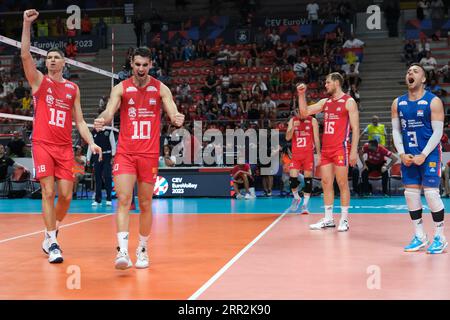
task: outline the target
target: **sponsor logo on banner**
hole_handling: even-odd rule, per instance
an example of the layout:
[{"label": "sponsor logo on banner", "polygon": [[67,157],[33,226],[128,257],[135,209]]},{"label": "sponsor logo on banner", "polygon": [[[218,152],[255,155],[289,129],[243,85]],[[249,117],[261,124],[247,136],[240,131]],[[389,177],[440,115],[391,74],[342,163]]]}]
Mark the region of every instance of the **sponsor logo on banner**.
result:
[{"label": "sponsor logo on banner", "polygon": [[129,117],[133,117],[132,118],[136,117],[136,109],[134,107],[130,107],[132,108],[129,108],[128,113]]},{"label": "sponsor logo on banner", "polygon": [[127,93],[132,92],[137,92],[138,91],[136,87],[128,87],[126,90]]}]

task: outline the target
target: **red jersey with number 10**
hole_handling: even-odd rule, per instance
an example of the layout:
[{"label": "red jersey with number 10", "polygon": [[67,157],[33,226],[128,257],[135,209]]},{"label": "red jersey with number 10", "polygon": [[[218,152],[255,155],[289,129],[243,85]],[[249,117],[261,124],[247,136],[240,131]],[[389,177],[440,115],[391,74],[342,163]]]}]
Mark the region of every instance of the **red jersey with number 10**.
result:
[{"label": "red jersey with number 10", "polygon": [[159,157],[161,103],[160,88],[161,82],[151,76],[147,85],[141,88],[137,87],[133,82],[132,77],[122,82],[123,90],[120,111],[120,131],[119,135],[117,153],[134,154],[143,154],[150,156]]},{"label": "red jersey with number 10", "polygon": [[302,119],[298,117],[294,117],[293,124],[292,149],[292,159],[304,158],[305,154],[310,153],[314,151],[314,138],[312,121],[312,117],[310,116],[305,119]]},{"label": "red jersey with number 10", "polygon": [[34,118],[32,138],[33,142],[57,145],[72,145],[72,114],[74,103],[77,93],[77,85],[71,81],[65,80],[61,82],[54,81],[45,75],[42,82],[37,91],[33,94],[34,106]]},{"label": "red jersey with number 10", "polygon": [[338,99],[329,98],[325,103],[323,111],[324,111],[324,128],[322,138],[322,150],[334,150],[343,148],[347,148],[349,138],[350,128],[349,114],[346,108],[346,103],[352,96],[345,94]]}]

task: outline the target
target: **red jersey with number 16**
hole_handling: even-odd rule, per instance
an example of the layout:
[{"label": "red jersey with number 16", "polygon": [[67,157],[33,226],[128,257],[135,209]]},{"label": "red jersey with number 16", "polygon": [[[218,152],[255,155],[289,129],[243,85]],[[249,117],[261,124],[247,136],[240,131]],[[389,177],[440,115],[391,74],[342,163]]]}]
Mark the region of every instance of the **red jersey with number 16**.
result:
[{"label": "red jersey with number 16", "polygon": [[61,82],[54,81],[45,75],[42,82],[37,91],[33,94],[34,106],[34,118],[32,138],[33,142],[64,146],[68,145],[72,146],[72,114],[74,103],[77,93],[77,85],[71,81],[65,80]]},{"label": "red jersey with number 16", "polygon": [[120,129],[117,152],[119,154],[138,154],[159,157],[161,101],[160,90],[161,82],[151,76],[147,85],[141,88],[137,87],[133,82],[132,77],[122,82],[123,90],[120,111]]},{"label": "red jersey with number 16", "polygon": [[312,117],[310,116],[305,119],[302,119],[298,117],[294,117],[293,124],[292,150],[292,158],[294,159],[303,158],[306,153],[312,153],[314,150],[314,137],[313,132]]},{"label": "red jersey with number 16", "polygon": [[350,129],[349,115],[346,106],[347,101],[352,97],[349,95],[345,94],[338,99],[329,98],[324,105],[324,128],[322,138],[322,150],[334,150],[343,148],[346,149],[348,144]]}]

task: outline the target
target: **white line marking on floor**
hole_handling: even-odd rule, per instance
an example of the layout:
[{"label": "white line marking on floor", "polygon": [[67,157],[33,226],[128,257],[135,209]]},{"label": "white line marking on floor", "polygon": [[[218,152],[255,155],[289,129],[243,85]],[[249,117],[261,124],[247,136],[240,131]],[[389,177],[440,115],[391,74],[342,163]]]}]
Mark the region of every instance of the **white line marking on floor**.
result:
[{"label": "white line marking on floor", "polygon": [[275,225],[290,211],[288,207],[274,222],[273,222],[264,230],[252,241],[244,248],[237,254],[225,265],[213,276],[201,287],[192,295],[187,300],[196,300],[201,295],[216,281],[245,253],[271,229]]},{"label": "white line marking on floor", "polygon": [[[58,228],[63,228],[75,225],[82,223],[87,222],[98,219],[106,217],[113,215],[114,214],[104,214],[99,216],[86,219],[71,223],[62,225]],[[38,231],[22,235],[10,238],[4,239],[5,240],[0,240],[0,244],[3,243],[14,240],[18,239],[23,238],[41,233],[42,233],[46,230],[44,229],[39,231]]]}]

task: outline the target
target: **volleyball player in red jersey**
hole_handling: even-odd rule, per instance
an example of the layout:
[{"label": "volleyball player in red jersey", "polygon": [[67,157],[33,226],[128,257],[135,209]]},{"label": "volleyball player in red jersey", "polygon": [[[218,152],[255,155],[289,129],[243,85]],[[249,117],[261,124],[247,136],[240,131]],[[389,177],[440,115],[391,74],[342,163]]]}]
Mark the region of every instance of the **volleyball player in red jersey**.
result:
[{"label": "volleyball player in red jersey", "polygon": [[158,80],[147,74],[152,66],[151,53],[148,48],[142,47],[135,50],[131,58],[131,63],[133,74],[130,78],[121,82],[113,88],[106,109],[95,121],[95,128],[100,131],[104,125],[111,122],[115,113],[120,107],[120,131],[118,141],[118,146],[113,167],[116,193],[118,198],[117,227],[118,251],[114,265],[118,269],[126,269],[132,267],[132,263],[128,254],[129,220],[129,212],[134,185],[137,179],[138,185],[138,199],[140,211],[139,242],[136,252],[136,268],[146,268],[150,265],[147,250],[147,244],[151,229],[152,219],[152,198],[155,181],[157,177],[160,139],[160,117],[162,105],[175,126],[180,127],[184,121],[184,115],[179,113],[173,99],[170,89]]},{"label": "volleyball player in red jersey", "polygon": [[[30,31],[31,25],[37,18],[39,14],[35,9],[24,11],[21,51],[21,56],[26,77],[31,87],[34,101],[34,115],[32,141],[32,151],[36,177],[40,183],[42,194],[42,208],[46,230],[42,248],[49,256],[49,263],[62,263],[63,259],[59,245],[56,238],[57,229],[66,214],[71,202],[74,176],[73,168],[74,162],[74,154],[72,146],[72,119],[74,119],[81,136],[88,144],[94,154],[102,154],[102,149],[94,143],[92,136],[83,118],[80,101],[80,92],[78,86],[74,83],[64,79],[62,75],[65,62],[63,52],[55,47],[47,52],[46,63],[48,74],[44,75],[37,70],[30,52]],[[55,193],[55,179],[57,183],[58,199],[56,207],[54,203]]]},{"label": "volleyball player in red jersey", "polygon": [[[350,192],[348,182],[348,165],[355,166],[358,158],[357,150],[359,139],[359,115],[357,105],[353,98],[346,94],[342,91],[343,79],[339,73],[332,73],[327,76],[325,86],[326,90],[330,97],[322,100],[315,104],[307,106],[305,95],[306,89],[306,85],[302,84],[297,87],[300,111],[303,117],[324,111],[324,131],[322,137],[321,170],[321,176],[324,195],[325,217],[315,224],[310,225],[310,229],[317,230],[335,226],[333,218],[333,210],[334,194],[333,183],[335,177],[339,187],[341,203],[341,217],[337,231],[346,231],[349,229],[348,216],[348,209],[350,201]],[[352,136],[350,155],[348,155],[348,143],[351,128]]]},{"label": "volleyball player in red jersey", "polygon": [[304,199],[301,211],[302,214],[308,214],[308,204],[312,190],[312,184],[314,165],[314,150],[316,150],[320,160],[320,148],[319,129],[317,120],[310,116],[304,118],[300,116],[295,116],[290,119],[286,133],[286,140],[288,141],[292,139],[292,161],[290,165],[290,185],[294,198],[291,207],[291,211],[296,211],[301,201],[297,188],[299,184],[298,177],[300,171],[303,170],[305,183],[304,192]]}]

